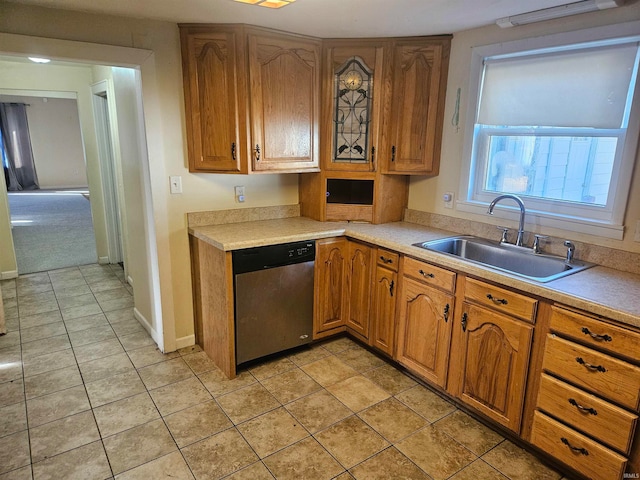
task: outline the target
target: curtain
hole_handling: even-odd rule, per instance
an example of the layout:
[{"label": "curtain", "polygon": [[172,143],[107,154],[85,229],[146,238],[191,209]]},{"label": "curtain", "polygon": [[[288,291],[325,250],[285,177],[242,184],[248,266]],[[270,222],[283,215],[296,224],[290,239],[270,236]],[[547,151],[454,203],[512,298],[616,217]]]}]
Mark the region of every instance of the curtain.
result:
[{"label": "curtain", "polygon": [[9,166],[4,168],[7,176],[8,191],[32,190],[39,188],[33,157],[25,104],[9,103],[0,103],[0,129],[2,136],[2,141]]}]

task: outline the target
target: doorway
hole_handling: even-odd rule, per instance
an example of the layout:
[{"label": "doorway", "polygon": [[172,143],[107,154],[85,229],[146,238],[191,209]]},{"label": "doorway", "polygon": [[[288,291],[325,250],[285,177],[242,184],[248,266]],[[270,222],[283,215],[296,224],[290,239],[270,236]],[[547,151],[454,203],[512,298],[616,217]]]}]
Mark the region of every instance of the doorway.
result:
[{"label": "doorway", "polygon": [[[25,121],[18,124],[14,122],[0,124],[4,134],[3,154],[5,180],[8,192],[8,202],[11,219],[11,229],[18,271],[20,275],[94,263],[98,260],[84,153],[84,148],[76,98],[67,92],[41,92],[38,96],[0,94],[0,100],[6,108],[20,109],[24,115]],[[33,169],[27,185],[22,185],[19,180],[24,175],[13,176],[10,182],[8,173],[24,170],[27,163],[24,157],[31,157]],[[21,137],[21,148],[12,144],[17,137]]]}]

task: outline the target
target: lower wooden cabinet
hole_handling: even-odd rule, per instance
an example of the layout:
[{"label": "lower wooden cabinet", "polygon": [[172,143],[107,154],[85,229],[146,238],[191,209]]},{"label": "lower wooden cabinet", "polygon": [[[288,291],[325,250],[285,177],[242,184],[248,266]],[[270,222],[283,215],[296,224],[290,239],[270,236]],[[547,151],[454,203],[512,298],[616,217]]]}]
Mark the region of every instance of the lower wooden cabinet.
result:
[{"label": "lower wooden cabinet", "polygon": [[372,317],[372,326],[369,344],[390,356],[393,356],[395,345],[396,302],[398,287],[398,273],[381,265],[377,265],[375,273],[375,277],[373,293],[374,297]]},{"label": "lower wooden cabinet", "polygon": [[545,340],[539,376],[538,388],[529,441],[583,475],[596,480],[621,479],[626,470],[629,478],[636,478],[640,470],[640,441],[637,437],[640,406],[640,358],[637,347],[640,343],[640,333],[605,322],[599,318],[557,305],[549,307],[549,328]]},{"label": "lower wooden cabinet", "polygon": [[453,373],[450,379],[450,391],[460,399],[480,412],[516,433],[520,431],[533,329],[531,325],[484,307],[478,306],[465,301],[462,305],[458,323],[454,327],[454,346],[451,354],[450,367]]},{"label": "lower wooden cabinet", "polygon": [[346,284],[347,306],[346,327],[352,332],[358,335],[365,340],[369,338],[370,322],[372,274],[374,263],[372,259],[374,249],[368,245],[353,241],[349,241],[348,246],[348,255],[346,267]]},{"label": "lower wooden cabinet", "polygon": [[454,295],[456,273],[405,256],[403,260],[403,276],[401,282],[399,304],[396,360],[403,365],[425,379],[442,388],[446,388],[453,317],[455,300]]},{"label": "lower wooden cabinet", "polygon": [[314,318],[313,339],[321,338],[344,330],[346,314],[345,301],[345,293],[346,280],[345,276],[348,245],[347,239],[343,237],[318,240],[316,242],[316,253],[314,277],[315,286],[314,291]]}]

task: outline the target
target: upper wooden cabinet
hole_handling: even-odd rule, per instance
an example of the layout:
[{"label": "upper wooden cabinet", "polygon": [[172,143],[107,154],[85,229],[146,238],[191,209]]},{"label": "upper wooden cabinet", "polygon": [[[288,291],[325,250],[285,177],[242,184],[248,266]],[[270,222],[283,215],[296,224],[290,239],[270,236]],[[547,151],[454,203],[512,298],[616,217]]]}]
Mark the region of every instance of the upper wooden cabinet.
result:
[{"label": "upper wooden cabinet", "polygon": [[305,171],[318,168],[319,160],[318,130],[320,110],[320,41],[305,38],[272,33],[248,34],[249,51],[249,86],[251,111],[251,145],[254,171]]},{"label": "upper wooden cabinet", "polygon": [[325,40],[323,46],[322,109],[321,139],[322,145],[322,170],[349,172],[372,172],[376,170],[376,153],[380,151],[382,116],[385,101],[388,97],[390,72],[389,43],[381,39]]},{"label": "upper wooden cabinet", "polygon": [[238,25],[180,25],[182,49],[188,147],[190,171],[228,173],[317,171],[319,164],[320,73],[320,40],[302,36],[276,33],[263,29]]},{"label": "upper wooden cabinet", "polygon": [[245,118],[245,109],[239,107],[245,100],[245,77],[243,63],[238,61],[244,48],[243,37],[238,30],[231,27],[206,28],[202,27],[181,27],[181,32],[188,152],[190,171],[208,171],[246,173],[248,164],[240,161],[247,156]]},{"label": "upper wooden cabinet", "polygon": [[384,136],[384,150],[380,155],[384,173],[435,175],[439,173],[440,154],[450,45],[450,37],[396,40],[393,49],[393,80],[389,114],[385,115]]}]

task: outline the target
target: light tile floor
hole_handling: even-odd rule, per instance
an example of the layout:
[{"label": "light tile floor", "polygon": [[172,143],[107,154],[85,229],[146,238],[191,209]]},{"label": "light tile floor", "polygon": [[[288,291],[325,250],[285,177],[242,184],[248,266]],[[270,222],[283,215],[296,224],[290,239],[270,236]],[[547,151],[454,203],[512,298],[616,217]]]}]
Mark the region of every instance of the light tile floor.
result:
[{"label": "light tile floor", "polygon": [[562,476],[349,339],[339,338],[241,371],[236,379],[228,381],[197,346],[163,355],[133,315],[131,289],[122,282],[123,272],[117,267],[92,265],[23,276],[1,284],[8,320],[8,334],[0,338],[0,480],[45,479],[231,479],[449,479],[461,480],[510,479],[535,480],[558,479]]}]

